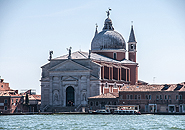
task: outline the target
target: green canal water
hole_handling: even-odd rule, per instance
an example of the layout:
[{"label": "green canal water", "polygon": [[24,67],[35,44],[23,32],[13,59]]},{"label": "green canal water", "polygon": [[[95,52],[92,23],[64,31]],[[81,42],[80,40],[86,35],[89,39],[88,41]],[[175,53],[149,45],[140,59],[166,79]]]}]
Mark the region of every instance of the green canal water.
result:
[{"label": "green canal water", "polygon": [[92,130],[110,130],[114,129],[118,130],[135,129],[145,130],[155,129],[159,130],[180,129],[185,129],[185,116],[183,115],[65,115],[61,115],[55,114],[57,115],[18,115],[0,116],[0,129],[5,129],[14,130],[12,129],[25,130],[29,129],[38,130],[51,129],[55,130],[57,129],[61,130],[65,129],[70,130],[81,130],[85,129]]}]

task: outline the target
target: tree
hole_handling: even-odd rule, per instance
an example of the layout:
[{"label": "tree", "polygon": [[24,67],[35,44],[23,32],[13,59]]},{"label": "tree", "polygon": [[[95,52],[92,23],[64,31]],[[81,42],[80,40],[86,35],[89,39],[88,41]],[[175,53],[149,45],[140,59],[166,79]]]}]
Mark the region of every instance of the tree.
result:
[{"label": "tree", "polygon": [[25,103],[27,106],[29,103],[29,99],[28,94],[26,94],[26,98]]}]

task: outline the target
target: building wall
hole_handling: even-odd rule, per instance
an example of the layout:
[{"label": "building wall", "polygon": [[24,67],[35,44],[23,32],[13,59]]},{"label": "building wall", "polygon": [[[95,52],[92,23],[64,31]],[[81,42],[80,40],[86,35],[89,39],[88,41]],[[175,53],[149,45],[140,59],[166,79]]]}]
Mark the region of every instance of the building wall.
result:
[{"label": "building wall", "polygon": [[130,83],[131,85],[135,85],[137,83],[138,77],[138,72],[137,65],[129,65],[125,64],[123,65],[129,68],[130,68]]},{"label": "building wall", "polygon": [[88,102],[89,108],[90,110],[105,109],[105,105],[117,105],[118,103],[118,98],[97,98],[93,99],[89,99]]},{"label": "building wall", "polygon": [[[143,92],[127,91],[120,91],[119,96],[119,104],[127,105],[139,105],[140,107],[140,111],[143,112],[171,112],[170,107],[174,107],[175,108],[174,112],[179,112],[180,110],[180,105],[181,105],[185,104],[184,96],[185,92],[173,91],[154,91],[156,92],[148,91]],[[150,110],[150,106],[151,108],[155,103],[156,110],[154,111]],[[181,97],[180,95],[182,95],[182,99]],[[176,98],[177,96],[178,98],[178,99]],[[147,98],[148,96],[148,100]],[[182,113],[182,110],[181,111]]]},{"label": "building wall", "polygon": [[[5,113],[14,113],[26,111],[23,109],[23,103],[24,99],[23,96],[0,96],[0,112]],[[7,100],[7,103],[5,103],[5,100]],[[5,108],[6,106],[6,110]]]},{"label": "building wall", "polygon": [[136,52],[131,52],[127,53],[129,54],[129,60],[135,62],[136,62]]},{"label": "building wall", "polygon": [[[10,113],[11,111],[10,100],[10,96],[0,96],[0,112],[5,113]],[[5,100],[6,100],[6,101],[5,102]]]},{"label": "building wall", "polygon": [[[52,68],[44,69],[42,70],[45,71],[49,71],[48,75],[45,75],[41,80],[41,109],[43,109],[48,106],[53,107],[65,107],[68,105],[66,99],[66,89],[70,86],[74,88],[74,100],[76,101],[73,101],[75,107],[77,107],[80,105],[86,105],[88,104],[87,99],[88,97],[98,95],[100,94],[100,75],[101,69],[100,71],[100,66],[93,63],[88,59],[86,60],[79,60],[75,61],[75,63],[72,61],[68,61],[70,62],[69,64],[67,60],[65,64],[60,66],[54,70],[49,70]],[[84,70],[83,70],[82,64],[90,69],[90,65],[92,69],[93,70],[85,68]],[[55,64],[56,66],[61,64],[63,61],[59,62],[57,61],[58,64]],[[63,69],[64,65],[66,67],[68,67]],[[81,65],[77,64],[76,63],[81,63],[79,64]],[[52,61],[50,62],[54,62],[56,61]]]},{"label": "building wall", "polygon": [[9,91],[10,90],[9,83],[4,83],[3,81],[1,82],[0,83],[0,91]]},{"label": "building wall", "polygon": [[125,59],[125,52],[119,52],[112,50],[112,52],[103,52],[105,51],[99,52],[94,52],[101,55],[103,55],[112,59],[114,59],[114,53],[116,53],[116,60],[120,61],[124,59]]}]

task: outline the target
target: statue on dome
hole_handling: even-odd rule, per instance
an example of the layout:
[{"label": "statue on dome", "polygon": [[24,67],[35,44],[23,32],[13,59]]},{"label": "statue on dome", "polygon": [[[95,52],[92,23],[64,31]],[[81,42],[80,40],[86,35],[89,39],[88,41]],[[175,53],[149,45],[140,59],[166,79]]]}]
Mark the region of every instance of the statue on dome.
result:
[{"label": "statue on dome", "polygon": [[110,12],[108,12],[112,10],[109,8],[107,12],[106,10],[107,16],[109,19]]}]

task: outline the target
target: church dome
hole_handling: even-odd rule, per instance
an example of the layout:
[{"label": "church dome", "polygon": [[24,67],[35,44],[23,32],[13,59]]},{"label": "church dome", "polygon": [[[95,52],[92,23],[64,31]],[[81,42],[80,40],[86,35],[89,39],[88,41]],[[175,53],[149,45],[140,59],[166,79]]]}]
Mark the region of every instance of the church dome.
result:
[{"label": "church dome", "polygon": [[101,32],[97,33],[97,29],[95,35],[91,43],[91,48],[92,52],[94,50],[107,50],[122,49],[126,49],[125,41],[121,34],[115,31],[114,30],[113,26],[112,25],[112,20],[108,17],[105,21],[103,29]]}]

